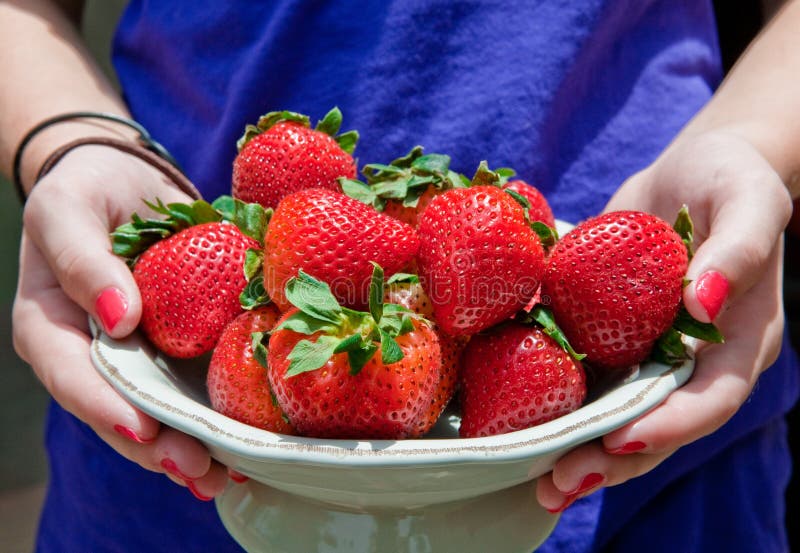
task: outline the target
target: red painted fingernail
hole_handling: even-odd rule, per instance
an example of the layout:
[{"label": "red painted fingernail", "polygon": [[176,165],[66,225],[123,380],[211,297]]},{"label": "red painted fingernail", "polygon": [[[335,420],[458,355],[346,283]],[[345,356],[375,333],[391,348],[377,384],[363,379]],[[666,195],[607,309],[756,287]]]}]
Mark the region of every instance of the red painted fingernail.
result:
[{"label": "red painted fingernail", "polygon": [[163,469],[169,473],[183,480],[188,483],[194,480],[193,478],[187,476],[181,472],[177,465],[172,459],[168,458],[163,458],[160,464]]},{"label": "red painted fingernail", "polygon": [[198,490],[194,481],[189,479],[186,484],[191,493],[198,499],[202,501],[212,501],[213,497],[204,495]]},{"label": "red painted fingernail", "polygon": [[599,473],[591,473],[584,477],[576,488],[567,494],[569,496],[577,496],[593,488],[605,480],[605,476]]},{"label": "red painted fingernail", "polygon": [[243,483],[249,480],[248,477],[236,471],[229,468],[228,473],[230,479],[237,483]]},{"label": "red painted fingernail", "polygon": [[114,426],[114,430],[121,435],[125,437],[130,440],[140,444],[150,444],[154,442],[155,438],[150,439],[146,439],[142,438],[135,432],[131,429],[120,424]]},{"label": "red painted fingernail", "polygon": [[119,322],[127,311],[128,305],[124,295],[118,288],[110,287],[104,290],[98,295],[95,305],[95,310],[106,332],[111,332]]},{"label": "red painted fingernail", "polygon": [[717,271],[708,271],[699,277],[695,285],[695,291],[697,299],[712,321],[716,318],[726,299],[729,291],[729,283],[726,277]]},{"label": "red painted fingernail", "polygon": [[546,508],[546,510],[552,514],[556,514],[562,512],[567,508],[577,499],[577,495],[567,495],[565,498],[563,503],[559,507],[554,509]]},{"label": "red painted fingernail", "polygon": [[620,447],[612,449],[607,449],[607,452],[611,454],[629,454],[640,451],[646,447],[646,443],[639,441],[633,441],[626,443]]}]

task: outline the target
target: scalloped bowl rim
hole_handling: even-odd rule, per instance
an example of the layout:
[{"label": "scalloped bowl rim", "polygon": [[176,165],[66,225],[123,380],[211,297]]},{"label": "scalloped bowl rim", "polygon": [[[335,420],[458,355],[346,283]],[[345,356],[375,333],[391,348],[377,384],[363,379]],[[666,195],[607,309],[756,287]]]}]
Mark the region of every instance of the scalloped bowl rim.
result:
[{"label": "scalloped bowl rim", "polygon": [[693,359],[672,367],[654,363],[643,364],[635,376],[574,412],[531,428],[483,438],[431,438],[400,440],[343,440],[310,438],[277,434],[230,419],[174,386],[169,360],[162,357],[137,332],[123,340],[114,340],[92,324],[94,338],[91,345],[91,356],[97,370],[127,400],[147,414],[170,426],[195,437],[207,445],[251,460],[279,462],[298,462],[321,465],[389,467],[416,464],[502,463],[546,455],[573,447],[603,435],[635,419],[656,406],[690,377],[694,367]]}]

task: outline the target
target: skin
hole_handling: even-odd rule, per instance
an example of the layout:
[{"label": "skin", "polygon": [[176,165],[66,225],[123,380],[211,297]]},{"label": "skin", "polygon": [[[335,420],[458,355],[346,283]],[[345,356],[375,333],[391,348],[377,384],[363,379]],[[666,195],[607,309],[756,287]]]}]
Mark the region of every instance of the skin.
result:
[{"label": "skin", "polygon": [[[226,468],[212,460],[206,448],[193,438],[166,427],[125,402],[97,373],[90,362],[87,313],[96,319],[95,300],[109,286],[121,290],[129,309],[110,334],[120,339],[137,326],[142,304],[129,269],[111,253],[107,231],[126,221],[135,209],[145,216],[141,199],[159,197],[166,202],[188,200],[145,163],[110,148],[85,146],[72,151],[32,191],[25,208],[20,263],[19,285],[13,311],[14,345],[20,357],[30,364],[51,395],[66,409],[76,415],[122,455],[149,470],[166,473],[161,464],[165,458],[173,461],[183,477],[168,476],[205,498],[220,494],[228,479]],[[0,169],[9,176],[15,147],[29,128],[47,117],[68,111],[95,110],[127,115],[123,102],[89,58],[73,25],[80,10],[80,2],[65,2],[63,9],[46,1],[0,2],[0,50],[14,54],[1,56],[0,70],[13,85],[0,87]],[[90,135],[127,136],[118,126],[83,122],[56,125],[31,142],[23,161],[23,181],[28,191],[42,161],[54,148],[77,137]],[[149,444],[140,444],[115,432],[115,425],[124,425]],[[41,336],[47,336],[49,348],[41,348]]]},{"label": "skin", "polygon": [[[759,376],[779,355],[784,322],[782,299],[783,231],[792,213],[792,198],[797,198],[800,185],[800,121],[785,116],[800,109],[796,77],[800,68],[800,1],[788,3],[746,51],[707,106],[679,134],[653,164],[624,183],[610,201],[605,210],[640,209],[672,221],[681,205],[689,204],[696,228],[695,253],[686,277],[694,281],[710,269],[721,272],[730,282],[730,291],[723,310],[714,321],[726,337],[726,344],[706,347],[697,353],[695,372],[691,380],[652,412],[592,443],[573,450],[558,461],[552,472],[539,479],[536,494],[541,505],[556,510],[573,500],[648,472],[680,447],[715,431],[733,416],[748,397]],[[683,290],[685,306],[697,320],[709,321],[692,284]],[[588,474],[600,474],[603,480],[590,490],[574,493]],[[646,447],[632,454],[609,453],[629,442],[642,442]]]},{"label": "skin", "polygon": [[[782,235],[800,186],[800,119],[785,116],[800,111],[800,47],[800,1],[789,2],[743,57],[711,101],[652,165],[625,182],[605,209],[641,209],[671,220],[682,203],[691,205],[699,245],[687,277],[694,280],[711,268],[725,274],[732,288],[723,312],[716,321],[727,338],[726,345],[709,347],[698,353],[695,375],[690,382],[648,415],[566,455],[537,484],[538,499],[546,508],[559,509],[587,474],[602,474],[599,486],[618,485],[655,467],[678,448],[714,431],[735,413],[748,396],[757,379],[778,355],[783,319],[781,297]],[[128,269],[110,253],[107,232],[137,210],[143,215],[140,197],[160,197],[167,202],[187,199],[142,162],[108,148],[84,147],[74,151],[35,187],[25,209],[19,287],[13,315],[15,347],[58,402],[85,422],[122,455],[148,469],[165,473],[160,462],[171,458],[200,494],[209,498],[221,492],[228,478],[225,471],[196,440],[165,427],[128,404],[98,376],[89,359],[86,313],[96,318],[95,301],[101,291],[114,286],[124,294],[129,308],[110,334],[119,339],[136,328],[141,308],[139,294]],[[89,59],[72,25],[81,3],[63,1],[63,9],[42,0],[0,2],[0,51],[14,54],[0,57],[0,73],[7,77],[0,86],[0,169],[10,175],[12,155],[21,137],[32,125],[53,114],[82,109],[109,111],[127,115],[122,101]],[[28,190],[37,167],[52,149],[78,136],[121,133],[118,128],[101,124],[70,123],[51,128],[27,149],[22,173]],[[690,285],[683,298],[690,312],[699,320],[709,320]],[[607,452],[635,440],[646,444],[642,451],[624,456]],[[112,428],[120,423],[151,443],[141,444],[120,435]],[[57,359],[37,345],[45,335],[59,353]],[[186,478],[170,477],[185,485]]]}]

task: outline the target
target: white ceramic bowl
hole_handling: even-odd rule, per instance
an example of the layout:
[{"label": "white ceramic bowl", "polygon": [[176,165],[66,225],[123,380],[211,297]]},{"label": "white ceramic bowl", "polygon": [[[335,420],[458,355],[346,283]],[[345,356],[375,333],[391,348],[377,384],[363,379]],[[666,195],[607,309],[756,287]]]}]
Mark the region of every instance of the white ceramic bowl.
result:
[{"label": "white ceramic bowl", "polygon": [[276,553],[393,552],[528,553],[547,537],[559,519],[538,506],[531,481],[550,470],[558,458],[573,448],[628,423],[659,404],[691,376],[693,362],[674,367],[651,363],[642,366],[637,375],[571,414],[533,428],[487,438],[458,439],[458,417],[448,413],[425,439],[393,441],[323,440],[275,434],[234,421],[212,410],[205,389],[205,367],[202,362],[179,362],[162,357],[138,334],[117,342],[93,327],[92,358],[99,372],[132,404],[164,423],[201,440],[217,460],[251,478],[247,484],[231,484],[217,502],[218,512],[229,531],[247,551]]}]

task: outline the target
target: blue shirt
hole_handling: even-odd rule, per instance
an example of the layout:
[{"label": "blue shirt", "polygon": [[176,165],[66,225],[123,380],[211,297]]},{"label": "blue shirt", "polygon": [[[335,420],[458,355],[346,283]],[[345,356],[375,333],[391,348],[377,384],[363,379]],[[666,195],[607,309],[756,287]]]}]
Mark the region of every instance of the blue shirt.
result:
[{"label": "blue shirt", "polygon": [[[455,170],[470,174],[484,158],[494,167],[509,166],[547,195],[557,217],[574,222],[600,212],[614,190],[630,175],[647,166],[711,96],[722,75],[710,0],[584,0],[580,2],[517,0],[386,0],[382,2],[289,0],[279,2],[137,1],[130,2],[117,33],[114,60],[132,114],[169,148],[208,199],[229,192],[235,142],[247,124],[270,110],[289,109],[320,118],[335,104],[345,113],[344,129],[357,128],[363,137],[356,151],[360,163],[389,161],[418,144],[452,156]],[[786,551],[781,494],[791,471],[782,415],[797,398],[797,363],[787,346],[782,356],[761,378],[748,403],[719,431],[682,449],[649,474],[583,499],[568,509],[542,551]],[[118,456],[81,423],[54,405],[47,424],[52,477],[37,548],[41,551],[239,551],[220,525],[212,504],[202,504],[160,475],[148,473]]]}]

